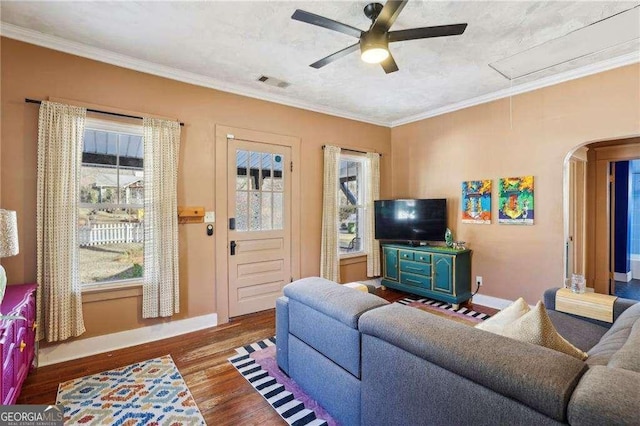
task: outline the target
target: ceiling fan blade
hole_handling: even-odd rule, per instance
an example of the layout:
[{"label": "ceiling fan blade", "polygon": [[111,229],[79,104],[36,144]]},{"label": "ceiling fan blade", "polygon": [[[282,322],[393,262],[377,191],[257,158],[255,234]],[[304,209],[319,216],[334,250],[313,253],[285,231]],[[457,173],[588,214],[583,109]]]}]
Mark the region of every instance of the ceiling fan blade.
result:
[{"label": "ceiling fan blade", "polygon": [[389,51],[389,55],[383,62],[382,60],[381,65],[385,72],[387,74],[398,71],[399,69],[393,57]]},{"label": "ceiling fan blade", "polygon": [[334,61],[355,51],[359,49],[359,43],[356,43],[332,54],[310,65],[312,67],[318,69]]},{"label": "ceiling fan blade", "polygon": [[408,0],[394,1],[396,0],[390,0],[385,3],[383,8],[373,24],[370,29],[370,31],[375,32],[387,32],[393,24],[402,10],[406,4]]},{"label": "ceiling fan blade", "polygon": [[395,42],[409,40],[448,36],[459,35],[465,32],[467,25],[465,22],[464,24],[445,25],[410,29],[389,32],[389,42]]},{"label": "ceiling fan blade", "polygon": [[332,20],[328,18],[298,9],[294,13],[291,18],[303,22],[329,29],[358,38],[361,36],[362,31],[357,28]]}]

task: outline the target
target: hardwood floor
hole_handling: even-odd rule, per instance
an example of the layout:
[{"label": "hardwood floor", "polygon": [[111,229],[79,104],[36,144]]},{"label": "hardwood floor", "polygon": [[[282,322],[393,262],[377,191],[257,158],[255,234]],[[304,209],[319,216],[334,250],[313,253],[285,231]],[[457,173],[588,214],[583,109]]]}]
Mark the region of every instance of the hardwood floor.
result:
[{"label": "hardwood floor", "polygon": [[[284,421],[235,369],[227,360],[235,353],[235,348],[273,336],[275,332],[275,320],[274,309],[232,319],[228,324],[175,337],[120,350],[39,368],[29,374],[17,403],[22,404],[55,404],[58,383],[160,356],[170,354],[183,377],[207,423],[211,425],[286,425]],[[391,302],[406,297],[405,293],[388,289],[384,291],[379,289],[377,294]],[[498,312],[494,309],[473,305],[474,310],[490,314]]]}]

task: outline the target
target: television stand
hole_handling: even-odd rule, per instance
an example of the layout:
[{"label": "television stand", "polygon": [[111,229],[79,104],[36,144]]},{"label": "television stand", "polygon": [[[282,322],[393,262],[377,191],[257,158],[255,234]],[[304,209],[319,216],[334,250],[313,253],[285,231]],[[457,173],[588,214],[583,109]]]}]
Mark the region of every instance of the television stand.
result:
[{"label": "television stand", "polygon": [[420,246],[416,247],[409,244],[382,244],[383,260],[383,277],[381,282],[382,286],[391,288],[422,296],[428,297],[454,305],[459,305],[471,298],[471,257],[472,251],[467,249],[459,250],[446,247],[428,246]]}]

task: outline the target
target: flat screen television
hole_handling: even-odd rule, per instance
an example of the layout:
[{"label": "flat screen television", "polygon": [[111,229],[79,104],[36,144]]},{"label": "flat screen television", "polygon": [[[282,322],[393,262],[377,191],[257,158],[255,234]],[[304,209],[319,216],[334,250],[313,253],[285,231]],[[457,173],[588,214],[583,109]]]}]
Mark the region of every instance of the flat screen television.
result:
[{"label": "flat screen television", "polygon": [[447,224],[447,216],[446,199],[400,199],[398,200],[379,200],[374,202],[375,220],[375,238],[379,240],[396,241],[444,241]]}]

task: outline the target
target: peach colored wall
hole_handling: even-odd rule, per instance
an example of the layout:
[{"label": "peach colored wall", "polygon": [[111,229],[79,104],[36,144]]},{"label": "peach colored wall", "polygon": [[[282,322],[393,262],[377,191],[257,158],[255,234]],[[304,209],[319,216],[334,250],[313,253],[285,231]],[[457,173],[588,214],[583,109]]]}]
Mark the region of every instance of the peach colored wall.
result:
[{"label": "peach colored wall", "polygon": [[[640,65],[636,64],[523,94],[473,107],[391,129],[393,197],[447,197],[449,204],[449,223],[456,239],[465,240],[474,251],[472,276],[483,275],[481,294],[512,300],[523,295],[530,304],[536,302],[546,288],[563,284],[563,166],[566,155],[572,148],[589,142],[640,135]],[[497,225],[497,178],[521,175],[535,175],[535,224],[531,226]],[[489,225],[462,224],[460,218],[461,181],[491,178],[494,182],[493,199],[493,223]]]},{"label": "peach colored wall", "polygon": [[[381,164],[381,194],[386,197],[390,191],[390,129],[373,125],[285,106],[170,80],[35,46],[5,38],[1,38],[1,156],[0,207],[17,210],[19,219],[20,255],[2,260],[11,283],[34,281],[36,273],[35,238],[37,122],[38,106],[24,103],[24,98],[45,99],[57,97],[180,119],[185,123],[182,135],[178,197],[179,205],[201,205],[213,210],[215,197],[214,166],[215,125],[219,124],[301,137],[301,170],[303,186],[301,205],[302,226],[301,271],[303,277],[319,274],[322,185],[322,144],[331,144],[375,150],[384,154]],[[180,225],[180,251],[181,312],[177,319],[213,313],[215,309],[215,236],[225,231],[223,224],[217,223],[214,238],[205,236],[205,225]],[[85,300],[84,311],[88,330],[84,337],[120,331],[154,323],[140,319],[139,296],[126,296],[120,299],[101,301]],[[361,267],[357,264],[346,266],[349,277],[357,276]],[[106,319],[120,317],[117,322]]]}]

